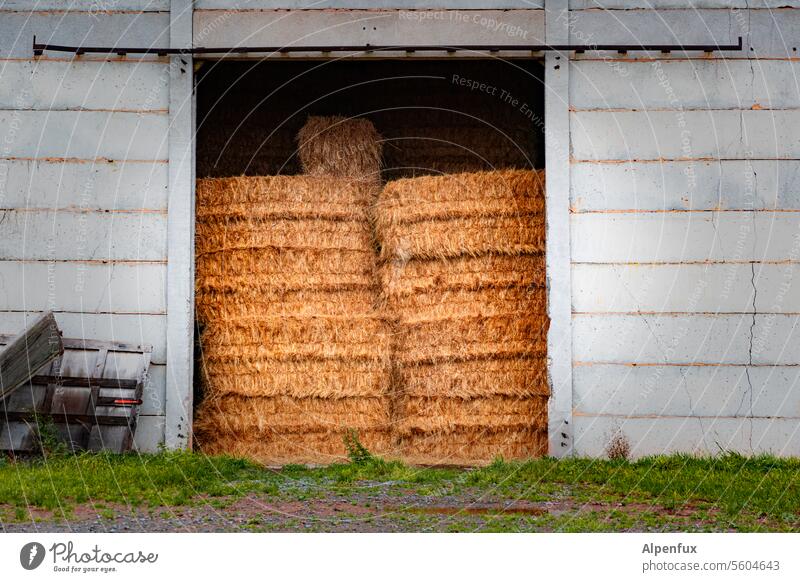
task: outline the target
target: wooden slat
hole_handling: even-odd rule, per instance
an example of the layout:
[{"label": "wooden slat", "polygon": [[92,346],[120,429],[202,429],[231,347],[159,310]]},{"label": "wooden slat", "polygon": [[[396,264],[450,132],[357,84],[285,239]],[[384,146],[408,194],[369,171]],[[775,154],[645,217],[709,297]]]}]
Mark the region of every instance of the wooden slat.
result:
[{"label": "wooden slat", "polygon": [[[169,15],[164,13],[109,13],[100,9],[92,16],[78,12],[61,13],[47,12],[12,12],[4,14],[0,18],[0,58],[29,58],[33,56],[32,39],[35,34],[39,42],[66,45],[82,44],[94,46],[147,47],[164,45],[169,42]],[[87,6],[96,3],[86,2]]]},{"label": "wooden slat", "polygon": [[[599,42],[611,44],[640,44],[644,42],[658,44],[736,44],[739,36],[743,37],[744,50],[716,52],[713,56],[736,59],[759,58],[784,58],[795,55],[792,51],[800,32],[800,10],[792,9],[742,10],[722,9],[686,9],[645,10],[605,10],[571,11],[570,16],[570,42]],[[655,58],[670,59],[685,57],[684,53],[676,52],[665,54],[657,53],[636,53],[637,57],[651,56]],[[590,58],[619,58],[617,54],[591,53]],[[702,55],[694,52],[693,57]]]},{"label": "wooden slat", "polygon": [[[167,252],[166,237],[167,217],[165,213],[133,212],[129,213],[81,212],[57,210],[45,211],[8,210],[4,212],[3,235],[0,239],[0,259],[21,260],[68,260],[93,261],[106,260],[159,261],[166,259]],[[53,247],[51,240],[61,241]]]},{"label": "wooden slat", "polygon": [[[40,412],[33,414],[11,411],[5,411],[3,417],[9,421],[35,423],[37,418],[51,419],[56,424],[68,424],[79,423],[90,427],[99,426],[106,426],[125,427],[129,432],[129,419],[127,415],[113,416],[101,416],[101,415],[58,412],[44,413]],[[80,448],[87,448],[87,442],[82,442]],[[119,450],[114,451],[115,452],[124,452]]]},{"label": "wooden slat", "polygon": [[540,9],[544,7],[544,0],[196,0],[194,5],[195,9],[292,9],[296,10],[307,9],[379,9],[414,10],[455,9]]},{"label": "wooden slat", "polygon": [[5,450],[23,452],[31,451],[34,446],[34,432],[32,427],[29,423],[23,422],[16,422],[12,423],[6,423],[0,424],[0,450]]},{"label": "wooden slat", "polygon": [[776,261],[797,260],[796,238],[800,225],[800,212],[755,212],[645,213],[611,213],[573,214],[571,220],[571,249],[573,262],[598,263],[613,263],[733,261]]},{"label": "wooden slat", "polygon": [[168,119],[166,115],[149,113],[94,111],[7,111],[0,111],[0,135],[13,135],[14,139],[3,147],[3,157],[16,158],[61,158],[127,160],[165,160],[167,156]]},{"label": "wooden slat", "polygon": [[0,260],[0,304],[5,311],[31,311],[49,309],[59,312],[68,311],[78,313],[108,313],[115,312],[157,314],[166,312],[166,264],[155,262],[138,262],[111,264],[101,263],[90,263],[78,265],[70,262]]},{"label": "wooden slat", "polygon": [[800,418],[800,366],[627,366],[598,364],[576,366],[573,373],[574,381],[575,409],[578,413],[596,415],[687,417],[694,416]]},{"label": "wooden slat", "polygon": [[701,159],[708,158],[737,159],[773,159],[800,158],[800,135],[794,130],[800,123],[800,110],[688,110],[683,112],[667,111],[574,111],[571,116],[572,155],[574,159],[592,161]]},{"label": "wooden slat", "polygon": [[34,320],[14,339],[0,351],[0,400],[5,398],[15,390],[28,381],[35,371],[47,364],[61,354],[64,349],[60,333],[55,318],[51,312],[46,312]]},{"label": "wooden slat", "polygon": [[[7,410],[14,414],[32,415],[37,414],[51,414],[52,405],[48,403],[46,390],[50,385],[32,384],[16,391],[3,403]],[[141,398],[137,398],[136,387],[132,389],[114,389],[102,388],[98,389],[97,407],[128,409],[137,406],[136,402],[140,402]],[[119,400],[130,401],[133,404],[119,404]]]},{"label": "wooden slat", "polygon": [[[41,369],[37,375],[4,406],[3,416],[7,421],[0,431],[0,447],[20,452],[33,450],[36,444],[34,427],[37,419],[49,419],[54,422],[60,438],[73,450],[109,450],[115,452],[124,452],[132,447],[139,405],[135,404],[117,404],[119,398],[137,402],[141,400],[152,353],[152,347],[133,344],[83,340],[72,338],[64,340],[65,352],[56,363]],[[0,336],[1,345],[9,336]]]},{"label": "wooden slat", "polygon": [[139,382],[139,379],[99,378],[67,377],[60,377],[48,375],[35,375],[30,381],[35,384],[54,382],[58,382],[64,386],[91,388],[95,386],[99,388],[128,389],[130,390],[135,389]]},{"label": "wooden slat", "polygon": [[162,415],[154,415],[150,416],[140,416],[137,421],[137,429],[134,440],[134,450],[141,452],[158,452],[165,442],[165,421],[166,417]]},{"label": "wooden slat", "polygon": [[590,364],[674,364],[697,365],[737,364],[774,365],[800,365],[800,316],[779,314],[692,314],[670,315],[634,314],[575,314],[573,318],[574,358],[576,362]]},{"label": "wooden slat", "polygon": [[608,313],[613,312],[632,313],[677,312],[736,313],[748,312],[769,313],[800,313],[800,263],[764,264],[739,262],[735,263],[688,264],[577,264],[572,266],[572,303],[574,312]]},{"label": "wooden slat", "polygon": [[776,8],[789,7],[800,7],[800,1],[796,0],[570,0],[569,5],[571,11],[602,8],[607,10],[620,9],[626,10],[635,9],[684,9],[688,8],[701,9],[731,9],[735,8],[744,9]]},{"label": "wooden slat", "polygon": [[167,164],[163,162],[133,162],[100,160],[96,162],[87,162],[75,160],[52,161],[46,160],[15,160],[3,160],[5,174],[3,207],[32,209],[79,208],[86,210],[165,210],[167,206],[168,174]]},{"label": "wooden slat", "polygon": [[111,12],[122,12],[139,11],[143,12],[164,11],[169,8],[169,0],[115,0],[107,2],[80,0],[4,0],[0,10],[5,11],[20,11],[29,12],[58,11],[81,12],[94,16]]},{"label": "wooden slat", "polygon": [[[570,77],[571,91],[571,106],[575,109],[630,109],[643,110],[666,109],[733,109],[744,110],[754,108],[771,109],[800,108],[800,93],[797,80],[800,67],[797,62],[782,60],[761,60],[757,61],[718,59],[700,60],[666,61],[655,66],[650,62],[625,62],[614,68],[604,61],[578,61],[573,63]],[[667,81],[671,90],[664,88]]]},{"label": "wooden slat", "polygon": [[169,74],[166,63],[151,61],[130,62],[64,61],[14,61],[3,64],[4,83],[0,84],[0,109],[62,110],[67,109],[92,110],[166,111],[168,98],[168,84]]},{"label": "wooden slat", "polygon": [[[90,347],[99,340],[127,344],[132,347],[128,351],[138,351],[131,346],[147,344],[152,346],[152,360],[156,363],[166,363],[166,317],[162,315],[93,314],[67,313],[58,313],[57,318],[60,328],[66,338],[77,338],[75,342],[83,342],[85,337],[86,347]],[[0,333],[14,333],[24,325],[25,316],[21,313],[0,313]],[[65,349],[69,348],[65,343]]]},{"label": "wooden slat", "polygon": [[439,13],[439,17],[428,18],[418,12],[386,10],[302,10],[292,11],[278,10],[244,11],[194,10],[194,45],[212,47],[250,46],[341,45],[343,37],[357,45],[426,45],[488,44],[499,45],[542,44],[544,37],[544,10],[465,10]]},{"label": "wooden slat", "polygon": [[800,210],[800,160],[699,160],[675,162],[577,163],[571,164],[571,206],[573,212],[613,211],[630,210],[643,211],[668,210]]},{"label": "wooden slat", "polygon": [[632,445],[631,457],[636,458],[649,455],[660,455],[679,452],[694,454],[717,454],[724,451],[735,451],[747,454],[769,453],[778,456],[795,457],[800,455],[800,419],[761,418],[689,417],[667,417],[661,418],[643,417],[575,415],[576,454],[582,456],[604,456],[610,438],[618,432],[624,434]]}]

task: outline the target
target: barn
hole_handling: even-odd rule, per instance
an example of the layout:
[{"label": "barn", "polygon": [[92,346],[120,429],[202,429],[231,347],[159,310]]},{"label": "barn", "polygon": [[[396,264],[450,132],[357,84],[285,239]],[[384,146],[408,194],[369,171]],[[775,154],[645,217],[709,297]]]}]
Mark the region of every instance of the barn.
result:
[{"label": "barn", "polygon": [[[16,334],[30,316],[52,310],[65,336],[152,345],[152,357],[134,444],[141,451],[191,447],[196,400],[197,330],[195,315],[196,184],[198,179],[299,173],[292,138],[309,115],[368,117],[385,137],[391,168],[436,167],[442,142],[494,168],[508,166],[545,170],[546,298],[547,454],[604,456],[613,442],[627,442],[634,456],[668,452],[800,454],[800,331],[800,295],[792,282],[800,257],[800,87],[797,76],[800,4],[793,0],[404,0],[96,0],[6,0],[0,14],[0,334]],[[448,114],[470,119],[454,135]]]}]

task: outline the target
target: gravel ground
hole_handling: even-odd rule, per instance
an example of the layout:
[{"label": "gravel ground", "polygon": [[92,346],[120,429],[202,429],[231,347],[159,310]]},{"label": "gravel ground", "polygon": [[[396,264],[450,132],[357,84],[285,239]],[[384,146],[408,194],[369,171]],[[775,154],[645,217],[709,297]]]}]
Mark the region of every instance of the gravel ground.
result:
[{"label": "gravel ground", "polygon": [[251,494],[235,497],[199,498],[188,505],[147,509],[103,504],[84,504],[72,507],[69,513],[36,511],[3,523],[1,529],[7,532],[381,532],[512,531],[582,531],[607,529],[617,531],[647,531],[726,530],[724,524],[715,523],[713,517],[690,508],[669,512],[643,504],[579,502],[566,490],[554,493],[547,501],[533,501],[488,495],[484,492],[466,489],[454,494],[424,493],[387,484],[367,482],[345,493],[323,492],[294,483],[291,491],[277,495]]}]

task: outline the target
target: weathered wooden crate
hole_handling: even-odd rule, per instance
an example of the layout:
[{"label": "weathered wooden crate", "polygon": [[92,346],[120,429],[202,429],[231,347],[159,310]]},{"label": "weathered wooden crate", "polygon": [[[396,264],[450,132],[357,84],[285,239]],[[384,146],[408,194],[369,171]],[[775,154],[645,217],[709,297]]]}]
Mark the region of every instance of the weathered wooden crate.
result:
[{"label": "weathered wooden crate", "polygon": [[[152,350],[152,346],[78,339],[63,339],[64,351],[62,355],[38,370],[28,383],[18,388],[0,403],[0,450],[19,452],[32,452],[38,447],[37,422],[52,422],[60,438],[73,450],[107,450],[123,453],[131,448],[136,427],[137,414],[147,376]],[[14,336],[0,335],[0,346],[7,344]]]}]

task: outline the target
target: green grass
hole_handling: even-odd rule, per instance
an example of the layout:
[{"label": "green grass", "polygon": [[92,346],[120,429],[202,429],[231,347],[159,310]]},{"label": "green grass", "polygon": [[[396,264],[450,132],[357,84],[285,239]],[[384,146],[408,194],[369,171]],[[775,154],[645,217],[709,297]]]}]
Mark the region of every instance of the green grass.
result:
[{"label": "green grass", "polygon": [[[69,504],[100,501],[130,505],[166,506],[187,504],[200,496],[216,496],[231,495],[237,492],[237,482],[251,480],[259,484],[265,473],[263,469],[244,460],[223,457],[211,458],[189,453],[164,453],[155,455],[121,455],[99,454],[65,455],[29,462],[7,463],[0,466],[0,504],[41,508],[52,510]],[[251,484],[250,491],[259,489]]]},{"label": "green grass", "polygon": [[633,501],[642,500],[658,503],[668,509],[690,502],[711,503],[732,517],[743,510],[778,518],[788,515],[800,516],[800,459],[779,459],[769,456],[747,457],[735,454],[725,454],[714,458],[702,458],[680,455],[645,458],[635,462],[580,459],[555,460],[543,459],[520,464],[499,462],[470,474],[466,483],[480,487],[495,486],[506,490],[522,487],[534,494],[537,487],[548,482],[598,487],[605,493],[613,493]]},{"label": "green grass", "polygon": [[[481,469],[417,468],[363,454],[355,462],[318,468],[291,465],[273,471],[244,460],[179,452],[151,455],[114,455],[100,454],[58,455],[42,460],[20,462],[0,461],[0,522],[26,519],[28,508],[38,508],[68,517],[75,506],[92,502],[103,519],[111,519],[120,506],[156,508],[205,504],[223,508],[242,495],[256,493],[268,501],[297,501],[311,503],[333,497],[352,500],[381,518],[381,504],[401,507],[410,494],[436,504],[438,500],[472,502],[476,499],[539,502],[564,501],[569,510],[537,516],[503,513],[442,519],[395,510],[397,521],[409,522],[408,528],[480,531],[615,531],[633,529],[800,530],[800,461],[763,456],[748,458],[733,454],[704,458],[677,455],[648,458],[633,462],[580,459],[555,460],[547,458],[521,463],[499,461]],[[275,524],[252,520],[245,525],[247,530],[281,529]],[[379,490],[383,494],[378,503],[362,494]]]}]

